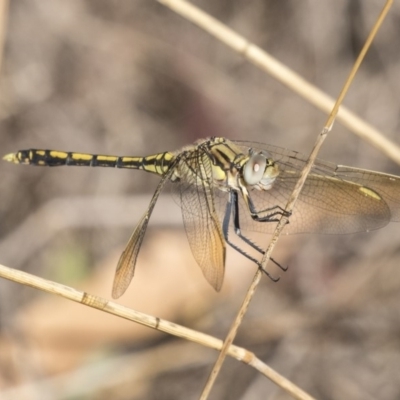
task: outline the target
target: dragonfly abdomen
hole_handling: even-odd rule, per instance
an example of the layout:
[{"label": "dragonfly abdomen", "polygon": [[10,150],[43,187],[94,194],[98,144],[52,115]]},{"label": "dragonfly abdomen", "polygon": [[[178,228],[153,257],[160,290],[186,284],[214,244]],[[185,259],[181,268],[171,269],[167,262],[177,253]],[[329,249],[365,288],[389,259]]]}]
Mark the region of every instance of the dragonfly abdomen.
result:
[{"label": "dragonfly abdomen", "polygon": [[175,156],[171,153],[167,152],[161,153],[146,157],[124,156],[100,155],[52,150],[29,149],[20,151],[6,155],[3,159],[18,164],[27,164],[41,166],[80,166],[103,167],[122,168],[141,169],[155,174],[162,175],[168,171],[169,167]]}]

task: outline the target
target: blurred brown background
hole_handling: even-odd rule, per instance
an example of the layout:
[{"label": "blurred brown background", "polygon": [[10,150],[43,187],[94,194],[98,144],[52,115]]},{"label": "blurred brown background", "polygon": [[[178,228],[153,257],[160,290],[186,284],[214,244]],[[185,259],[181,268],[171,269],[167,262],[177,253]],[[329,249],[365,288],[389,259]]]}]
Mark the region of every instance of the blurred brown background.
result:
[{"label": "blurred brown background", "polygon": [[[308,153],[327,117],[207,34],[154,1],[68,0],[20,0],[11,2],[1,76],[0,143],[3,154],[25,148],[50,148],[103,154],[144,155],[178,148],[203,137],[214,136],[261,141]],[[318,399],[400,399],[400,226],[393,224],[380,231],[367,234],[326,237],[307,235],[282,238],[274,256],[290,268],[277,285],[264,278],[235,341],[248,349]],[[46,294],[0,280],[0,398],[12,399],[197,399],[217,353]],[[118,257],[157,185],[158,178],[137,171],[81,168],[36,168],[3,163],[1,167],[0,214],[0,263],[110,298],[112,279]],[[383,2],[353,0],[327,1],[207,0],[194,3],[267,51],[335,98]],[[228,252],[227,278],[222,293],[218,295],[206,284],[190,253],[178,209],[167,193],[154,213],[138,262],[136,277],[121,302],[134,308],[224,338],[256,268],[233,251]],[[397,143],[400,119],[400,7],[395,3],[344,103]],[[400,167],[337,123],[320,156],[334,162],[399,174]],[[245,365],[227,359],[211,399],[287,399],[287,395]]]}]

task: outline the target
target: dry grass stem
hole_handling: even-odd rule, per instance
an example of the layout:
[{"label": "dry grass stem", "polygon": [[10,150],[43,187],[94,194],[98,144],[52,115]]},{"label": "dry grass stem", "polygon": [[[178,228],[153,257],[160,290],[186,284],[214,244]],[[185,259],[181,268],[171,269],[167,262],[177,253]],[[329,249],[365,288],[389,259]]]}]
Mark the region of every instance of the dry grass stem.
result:
[{"label": "dry grass stem", "polygon": [[[35,288],[99,310],[135,322],[153,329],[185,339],[216,350],[221,350],[223,344],[222,340],[156,317],[136,311],[103,298],[80,291],[73,288],[29,274],[25,272],[0,265],[0,276],[11,281]],[[314,399],[291,382],[268,366],[259,359],[253,353],[232,344],[227,351],[228,355],[251,366],[275,383],[296,399],[311,400]]]},{"label": "dry grass stem", "polygon": [[[232,30],[222,23],[191,4],[183,0],[157,0],[183,17],[200,27],[243,56],[247,60],[263,70],[282,83],[309,102],[326,113],[330,113],[335,104],[335,100],[263,50]],[[383,133],[369,124],[345,107],[342,105],[336,119],[352,132],[368,142],[381,151],[388,157],[400,164],[400,147],[385,137]]]},{"label": "dry grass stem", "polygon": [[7,28],[8,10],[9,7],[8,0],[0,0],[0,68],[2,64],[3,50],[5,39],[6,32]]},{"label": "dry grass stem", "polygon": [[[288,201],[286,211],[290,214],[312,167],[319,151],[333,124],[345,96],[369,48],[392,4],[392,0],[388,0],[385,4],[374,25],[356,61],[353,66],[331,111],[324,127],[318,136],[310,156]],[[255,63],[259,62],[262,66],[260,55],[254,58],[254,54],[262,54],[261,50],[214,19],[196,8],[181,0],[160,1],[191,21],[196,23],[203,28],[237,51],[243,54],[246,58]],[[222,348],[206,383],[200,398],[204,400],[208,398],[229,349],[233,342],[240,325],[261,278],[261,273],[259,269],[255,275],[239,311],[229,331]],[[289,221],[288,216],[283,215],[276,228],[269,245],[262,259],[261,266],[265,269],[274,248],[284,227]],[[272,61],[270,70],[279,71],[276,61],[267,56],[265,60]],[[288,76],[286,67],[284,76]]]}]

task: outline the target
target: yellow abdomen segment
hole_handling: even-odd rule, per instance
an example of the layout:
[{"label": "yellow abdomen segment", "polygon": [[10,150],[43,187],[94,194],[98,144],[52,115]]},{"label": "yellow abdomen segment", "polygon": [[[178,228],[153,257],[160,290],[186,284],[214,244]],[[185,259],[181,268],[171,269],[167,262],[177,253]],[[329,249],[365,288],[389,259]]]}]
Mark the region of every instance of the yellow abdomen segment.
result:
[{"label": "yellow abdomen segment", "polygon": [[98,155],[83,153],[58,151],[56,150],[44,150],[30,149],[28,150],[23,150],[5,155],[3,159],[10,162],[18,164],[25,164],[41,166],[81,166],[104,167],[122,168],[141,169],[159,175],[164,175],[168,170],[175,157],[172,153],[166,152],[145,157],[125,156]]}]

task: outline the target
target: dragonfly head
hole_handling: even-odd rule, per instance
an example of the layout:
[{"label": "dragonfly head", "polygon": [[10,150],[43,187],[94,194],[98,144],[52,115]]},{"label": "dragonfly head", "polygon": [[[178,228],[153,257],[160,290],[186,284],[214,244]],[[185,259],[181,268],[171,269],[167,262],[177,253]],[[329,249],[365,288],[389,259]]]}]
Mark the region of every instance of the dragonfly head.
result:
[{"label": "dragonfly head", "polygon": [[249,153],[249,157],[243,165],[242,174],[245,184],[259,190],[267,190],[271,188],[275,180],[279,173],[278,165],[274,161],[269,153],[265,151],[255,152],[252,149]]}]

